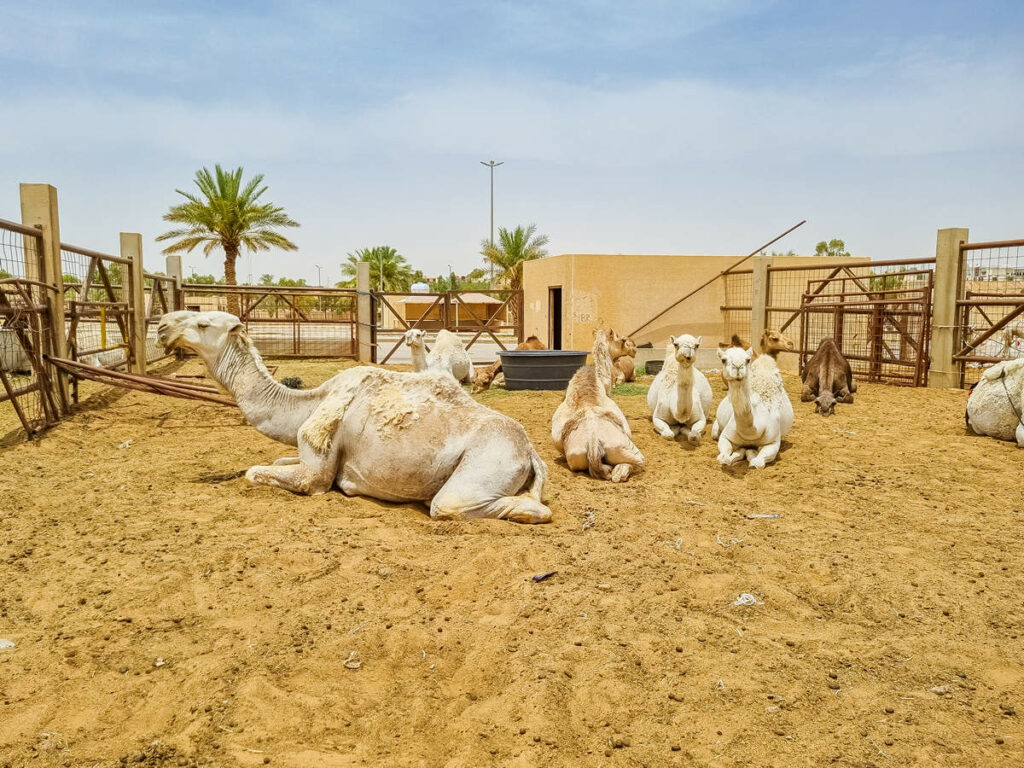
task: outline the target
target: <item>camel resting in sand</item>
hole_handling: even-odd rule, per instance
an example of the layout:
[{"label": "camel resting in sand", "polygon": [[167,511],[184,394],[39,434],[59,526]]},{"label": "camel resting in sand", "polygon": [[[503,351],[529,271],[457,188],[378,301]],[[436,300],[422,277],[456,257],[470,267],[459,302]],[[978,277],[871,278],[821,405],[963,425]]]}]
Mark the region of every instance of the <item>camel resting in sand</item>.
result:
[{"label": "camel resting in sand", "polygon": [[616,403],[608,395],[601,377],[610,375],[611,361],[608,352],[608,343],[604,331],[595,331],[595,342],[593,350],[594,364],[581,367],[569,382],[564,399],[555,411],[552,421],[552,439],[556,447],[565,457],[569,468],[575,471],[588,470],[590,475],[596,479],[624,482],[632,472],[644,469],[644,458],[631,439],[631,432],[626,419]]},{"label": "camel resting in sand", "polygon": [[473,380],[474,368],[469,355],[458,335],[446,329],[439,330],[435,340],[434,348],[427,353],[425,343],[425,332],[420,329],[409,329],[404,335],[404,342],[410,347],[414,370],[418,372],[428,370],[448,372],[459,382],[467,383]]},{"label": "camel resting in sand", "polygon": [[805,402],[815,401],[815,411],[825,416],[833,415],[836,402],[853,403],[853,395],[857,388],[853,379],[851,367],[832,337],[825,337],[820,343],[815,353],[808,362],[804,373],[801,400]]},{"label": "camel resting in sand", "polygon": [[609,330],[609,351],[614,369],[615,385],[625,382],[632,382],[635,377],[635,358],[637,351],[636,343],[630,338],[618,336],[614,330]]},{"label": "camel resting in sand", "polygon": [[[497,375],[502,372],[502,362],[500,358],[486,368],[480,370],[477,374],[473,385],[472,392],[476,394],[486,390],[490,387]],[[531,335],[524,341],[517,345],[516,350],[542,350],[546,349],[545,345],[535,335]]]},{"label": "camel resting in sand", "polygon": [[989,436],[1002,440],[1015,441],[1020,448],[1024,448],[1024,358],[996,363],[985,370],[969,396],[966,411],[967,425],[977,434]]},{"label": "camel resting in sand", "polygon": [[312,390],[289,390],[271,377],[237,316],[222,312],[175,311],[161,317],[157,339],[168,352],[179,347],[200,355],[212,376],[234,396],[248,423],[266,436],[298,448],[299,456],[280,459],[271,466],[252,466],[245,475],[253,484],[277,486],[299,494],[316,495],[336,487],[347,495],[361,495],[392,502],[428,503],[432,519],[500,518],[523,523],[543,523],[551,520],[551,511],[541,502],[547,471],[521,424],[474,401],[449,374],[433,372],[401,373],[370,366],[348,368]]}]

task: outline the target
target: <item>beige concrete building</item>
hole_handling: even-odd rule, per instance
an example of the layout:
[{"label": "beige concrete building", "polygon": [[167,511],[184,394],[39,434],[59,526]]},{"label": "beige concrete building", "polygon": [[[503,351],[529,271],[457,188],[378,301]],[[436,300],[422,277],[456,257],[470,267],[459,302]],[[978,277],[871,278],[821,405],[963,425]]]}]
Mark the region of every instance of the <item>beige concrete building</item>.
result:
[{"label": "beige concrete building", "polygon": [[[588,350],[592,342],[592,331],[598,327],[610,328],[627,335],[683,296],[737,262],[743,256],[683,255],[565,254],[524,263],[525,333],[536,335],[552,348]],[[723,307],[726,303],[725,280],[715,280],[707,287],[646,327],[633,337],[637,344],[650,342],[662,349],[670,334],[688,333],[703,336],[703,348],[710,350],[726,338]],[[800,265],[810,267],[841,263],[852,264],[866,263],[867,258],[827,259],[797,256],[775,258],[774,266]],[[743,303],[750,306],[749,287]],[[741,268],[750,269],[753,262],[747,261]],[[729,303],[736,303],[736,296],[729,296]]]}]

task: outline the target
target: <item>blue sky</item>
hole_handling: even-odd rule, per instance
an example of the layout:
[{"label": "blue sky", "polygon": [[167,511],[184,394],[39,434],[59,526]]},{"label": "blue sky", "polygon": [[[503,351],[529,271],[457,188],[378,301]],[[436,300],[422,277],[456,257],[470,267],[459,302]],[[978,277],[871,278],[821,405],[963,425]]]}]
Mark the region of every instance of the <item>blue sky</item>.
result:
[{"label": "blue sky", "polygon": [[[333,283],[347,251],[389,243],[428,274],[472,269],[488,225],[488,177],[479,160],[505,161],[496,172],[496,225],[534,223],[551,238],[550,252],[665,253],[745,253],[804,217],[809,223],[779,246],[807,253],[818,239],[842,236],[854,254],[882,258],[929,255],[938,226],[970,226],[973,240],[1024,235],[1024,48],[1024,9],[1019,2],[806,2],[727,0],[684,2],[481,2],[17,3],[0,0],[0,111],[0,217],[18,218],[18,181],[45,181],[59,187],[63,239],[111,251],[121,230],[144,233],[148,269],[160,269],[161,216],[201,165],[239,166],[266,174],[270,198],[303,224],[293,235],[301,251],[244,257],[239,274],[270,272],[315,280],[317,263]],[[218,273],[219,258],[186,257],[186,268]]]}]

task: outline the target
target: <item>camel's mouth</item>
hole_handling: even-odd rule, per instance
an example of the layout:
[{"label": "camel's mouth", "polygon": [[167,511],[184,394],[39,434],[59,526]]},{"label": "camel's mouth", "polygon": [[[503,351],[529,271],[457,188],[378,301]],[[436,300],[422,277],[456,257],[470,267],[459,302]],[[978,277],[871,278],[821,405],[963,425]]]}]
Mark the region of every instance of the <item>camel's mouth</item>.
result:
[{"label": "camel's mouth", "polygon": [[177,348],[181,337],[180,332],[176,332],[164,325],[159,325],[157,332],[157,341],[163,347],[165,354],[169,354]]}]

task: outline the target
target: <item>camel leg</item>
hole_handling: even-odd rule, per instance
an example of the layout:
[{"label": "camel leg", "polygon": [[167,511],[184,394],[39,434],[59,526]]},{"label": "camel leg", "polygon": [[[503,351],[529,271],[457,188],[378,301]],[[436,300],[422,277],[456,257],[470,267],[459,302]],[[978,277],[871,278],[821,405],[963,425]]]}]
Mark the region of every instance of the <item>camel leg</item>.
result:
[{"label": "camel leg", "polygon": [[606,460],[613,465],[610,478],[611,482],[624,482],[636,471],[643,471],[645,464],[644,457],[636,446],[631,441],[625,444],[609,446],[606,451]]},{"label": "camel leg", "polygon": [[813,401],[816,397],[813,390],[810,385],[804,384],[801,395],[801,402],[809,402]]},{"label": "camel leg", "polygon": [[527,492],[525,488],[533,469],[529,456],[515,456],[520,451],[505,451],[503,460],[496,462],[494,452],[488,450],[467,453],[445,483],[434,496],[430,505],[430,516],[435,519],[451,519],[496,518],[522,523],[545,523],[551,520],[551,510]]},{"label": "camel leg", "polygon": [[298,456],[294,457],[283,457],[276,460],[273,463],[274,466],[278,466],[299,464],[301,460]]},{"label": "camel leg", "polygon": [[771,443],[761,446],[754,458],[749,461],[749,467],[757,469],[763,468],[769,463],[775,460],[779,452],[781,445],[781,438]]},{"label": "camel leg", "polygon": [[687,435],[687,440],[695,445],[700,443],[703,431],[706,427],[707,421],[705,416],[701,415],[701,417],[691,426]]},{"label": "camel leg", "polygon": [[291,492],[306,495],[318,495],[329,491],[333,485],[336,477],[341,448],[341,437],[335,436],[333,443],[326,453],[321,453],[314,450],[303,440],[300,431],[299,444],[299,457],[286,457],[286,463],[279,463],[269,466],[254,465],[246,473],[246,478],[255,485],[268,485],[282,488]]},{"label": "camel leg", "polygon": [[853,395],[850,390],[844,387],[839,391],[836,395],[837,402],[848,404],[852,404],[854,401]]},{"label": "camel leg", "polygon": [[652,416],[652,422],[656,432],[662,436],[670,439],[674,439],[677,433],[677,428],[669,425],[663,420],[655,416]]},{"label": "camel leg", "polygon": [[722,466],[728,466],[734,464],[744,458],[744,451],[741,449],[737,450],[728,438],[723,435],[719,438],[718,444],[720,453],[717,459]]}]

